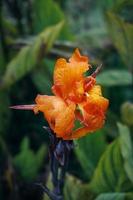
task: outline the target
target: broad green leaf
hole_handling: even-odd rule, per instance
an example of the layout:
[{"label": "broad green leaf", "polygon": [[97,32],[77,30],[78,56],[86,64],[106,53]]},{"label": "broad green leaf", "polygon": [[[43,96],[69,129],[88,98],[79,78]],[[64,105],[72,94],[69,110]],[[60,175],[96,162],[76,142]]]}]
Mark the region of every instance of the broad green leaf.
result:
[{"label": "broad green leaf", "polygon": [[122,86],[131,85],[132,83],[132,77],[131,73],[130,73],[126,70],[107,70],[103,72],[98,75],[97,79],[97,83],[101,84],[101,85],[109,87],[112,86]]},{"label": "broad green leaf", "polygon": [[124,161],[124,167],[129,179],[132,181],[133,184],[133,146],[130,134],[129,128],[126,126],[120,123],[117,124],[118,126],[120,137],[120,145],[121,151]]},{"label": "broad green leaf", "polygon": [[89,189],[89,185],[87,184],[83,184],[80,180],[73,176],[69,175],[66,176],[66,177],[64,189],[64,200],[79,200],[83,199],[84,200],[89,200],[87,199],[91,200],[93,195],[92,194]]},{"label": "broad green leaf", "polygon": [[117,193],[104,193],[99,195],[96,199],[97,200],[132,200],[133,198],[133,193],[121,193],[115,192]]},{"label": "broad green leaf", "polygon": [[94,175],[90,184],[90,187],[94,193],[98,194],[112,192],[129,192],[133,190],[133,185],[130,181],[125,172],[123,159],[121,153],[120,142],[120,138],[119,138],[109,145],[108,146],[106,150],[103,154],[101,158],[95,171]]},{"label": "broad green leaf", "polygon": [[28,138],[24,138],[21,144],[20,151],[13,159],[13,162],[14,164],[18,169],[22,178],[26,180],[33,180],[37,175],[39,170],[42,165],[43,162],[46,155],[46,148],[43,144],[35,154],[30,148],[29,145],[29,140]]},{"label": "broad green leaf", "polygon": [[105,149],[107,144],[106,145],[105,137],[102,131],[98,131],[98,132],[92,134],[88,134],[87,136],[82,138],[78,140],[77,141],[77,147],[75,147],[75,152],[78,159],[82,168],[83,168],[85,174],[89,179],[92,176],[94,171],[101,156]]},{"label": "broad green leaf", "polygon": [[0,135],[4,136],[6,134],[9,127],[10,120],[11,114],[9,107],[10,105],[9,93],[8,95],[7,91],[5,91],[1,90],[0,93]]},{"label": "broad green leaf", "polygon": [[121,114],[123,122],[130,126],[132,126],[133,124],[133,103],[129,102],[126,102],[122,104],[121,109]]},{"label": "broad green leaf", "polygon": [[131,70],[132,70],[133,62],[132,56],[133,48],[133,24],[128,23],[123,21],[120,17],[112,12],[107,12],[107,19],[109,31],[111,34],[112,39],[114,44],[118,51],[126,66]]},{"label": "broad green leaf", "polygon": [[124,200],[126,195],[124,194],[126,193],[102,193],[104,194],[100,194],[96,199],[97,200],[115,200],[113,199],[118,200]]},{"label": "broad green leaf", "polygon": [[14,83],[20,79],[28,73],[34,69],[43,57],[50,49],[52,47],[53,43],[56,39],[63,25],[63,22],[60,22],[60,23],[50,27],[46,28],[42,33],[37,36],[31,45],[28,45],[22,49],[12,61],[8,64],[7,69],[4,76],[3,81],[3,87],[10,86]]},{"label": "broad green leaf", "polygon": [[[33,24],[35,33],[37,33],[43,30],[43,28],[48,26],[50,25],[54,25],[58,23],[63,20],[65,21],[65,17],[64,14],[58,4],[53,0],[34,0],[33,3],[34,21],[34,23]],[[60,35],[60,39],[66,39],[70,40],[72,39],[72,35],[69,31],[69,30],[65,22],[65,25],[64,25]]]}]

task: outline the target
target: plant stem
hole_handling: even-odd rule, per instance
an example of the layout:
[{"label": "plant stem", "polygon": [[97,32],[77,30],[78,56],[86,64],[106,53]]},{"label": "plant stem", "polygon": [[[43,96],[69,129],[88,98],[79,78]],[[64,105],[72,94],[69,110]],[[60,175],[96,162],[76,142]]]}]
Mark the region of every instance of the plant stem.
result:
[{"label": "plant stem", "polygon": [[45,129],[46,129],[49,134],[50,142],[49,150],[50,158],[50,167],[52,175],[53,191],[50,191],[47,187],[42,185],[41,183],[37,184],[37,185],[41,187],[46,194],[48,195],[51,200],[63,200],[63,193],[65,178],[66,173],[68,165],[69,159],[69,155],[74,146],[73,145],[73,141],[71,140],[69,141],[58,138],[56,136],[51,129],[47,127],[42,127]]}]

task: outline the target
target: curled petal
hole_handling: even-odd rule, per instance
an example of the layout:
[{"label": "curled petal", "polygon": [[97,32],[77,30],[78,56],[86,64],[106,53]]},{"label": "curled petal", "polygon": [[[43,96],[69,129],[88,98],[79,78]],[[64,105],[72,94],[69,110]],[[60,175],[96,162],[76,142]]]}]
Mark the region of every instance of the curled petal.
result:
[{"label": "curled petal", "polygon": [[94,85],[92,89],[90,90],[89,90],[88,94],[90,95],[94,95],[92,94],[102,96],[101,86],[99,85]]},{"label": "curled petal", "polygon": [[86,56],[82,56],[80,53],[78,48],[76,48],[76,49],[69,60],[69,62],[76,62],[80,63],[78,62],[88,63],[89,62],[89,58]]},{"label": "curled petal", "polygon": [[54,96],[41,95],[37,95],[36,100],[35,98],[36,106],[34,108],[35,113],[39,111],[43,112],[47,120],[51,120],[51,122],[53,118],[55,121],[55,117],[57,117],[57,116],[60,112],[66,108],[66,104],[65,103],[60,97]]},{"label": "curled petal", "polygon": [[[80,113],[80,118],[81,122],[85,125],[86,129],[83,129],[81,133],[82,134],[83,134],[83,130],[87,130],[88,132],[92,132],[98,130],[96,129],[100,129],[103,125],[105,121],[105,113],[107,109],[109,102],[107,99],[101,96],[101,91],[99,86],[95,86],[93,93],[95,90],[95,94],[92,95],[92,90],[84,103],[79,104],[79,108],[82,114],[82,116]],[[79,132],[78,133],[79,135]]]},{"label": "curled petal", "polygon": [[97,94],[93,95],[89,95],[89,97],[87,99],[86,103],[84,104],[84,108],[88,113],[89,111],[95,113],[99,111],[100,110],[104,112],[104,114],[107,110],[109,104],[109,100],[105,98],[102,96],[96,95]]},{"label": "curled petal", "polygon": [[69,133],[71,132],[74,125],[75,115],[74,113],[75,109],[75,104],[71,104],[67,105],[61,98],[56,96],[38,95],[35,100],[37,104],[36,105],[34,108],[34,111],[35,113],[39,111],[43,112],[43,113],[51,128],[55,133],[57,137],[59,137],[63,138],[64,135]]},{"label": "curled petal", "polygon": [[84,92],[84,81],[83,83],[84,78],[84,74],[89,68],[88,62],[88,58],[85,56],[81,56],[78,49],[76,49],[74,53],[70,59],[68,63],[65,59],[58,59],[55,66],[54,75],[54,84],[52,88],[53,93],[58,96],[59,96],[65,100],[68,99],[72,100],[74,102],[80,102],[81,100],[81,96],[83,96]]},{"label": "curled petal", "polygon": [[63,139],[64,135],[70,134],[70,131],[71,133],[73,127],[74,127],[75,114],[74,113],[75,109],[75,105],[74,104],[70,104],[70,105],[66,107],[66,109],[59,114],[57,118],[56,118],[54,131],[57,133],[57,137],[62,137]]}]

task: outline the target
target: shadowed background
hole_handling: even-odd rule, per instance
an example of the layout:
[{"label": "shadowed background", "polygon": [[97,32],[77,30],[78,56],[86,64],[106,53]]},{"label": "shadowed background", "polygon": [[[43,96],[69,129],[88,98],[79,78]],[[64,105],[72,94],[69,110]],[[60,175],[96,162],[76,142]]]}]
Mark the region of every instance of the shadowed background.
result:
[{"label": "shadowed background", "polygon": [[37,94],[51,94],[52,76],[55,60],[61,57],[68,58],[77,46],[81,50],[82,54],[89,56],[90,62],[93,67],[92,71],[102,63],[103,68],[97,78],[97,82],[102,85],[104,96],[110,100],[110,104],[105,125],[102,129],[95,133],[87,136],[75,141],[75,148],[71,155],[64,191],[64,200],[90,199],[103,200],[116,200],[133,199],[133,67],[133,61],[132,57],[133,47],[133,0],[105,0],[101,1],[85,0],[63,0],[0,0],[0,200],[21,200],[26,199],[46,200],[49,198],[43,195],[42,191],[34,184],[37,182],[42,182],[51,188],[49,168],[49,158],[48,149],[49,141],[48,134],[42,127],[48,125],[41,114],[35,115],[30,111],[14,111],[9,109],[9,105],[24,104],[33,104]]}]

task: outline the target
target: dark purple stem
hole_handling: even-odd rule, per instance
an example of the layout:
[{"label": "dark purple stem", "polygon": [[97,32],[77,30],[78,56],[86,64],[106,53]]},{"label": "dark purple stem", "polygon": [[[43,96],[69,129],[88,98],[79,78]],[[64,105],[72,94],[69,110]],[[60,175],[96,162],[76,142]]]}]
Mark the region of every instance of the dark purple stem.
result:
[{"label": "dark purple stem", "polygon": [[52,200],[63,200],[63,190],[64,186],[65,176],[67,170],[69,159],[69,155],[71,151],[73,148],[73,143],[72,139],[71,141],[64,140],[60,138],[57,138],[50,128],[46,127],[44,127],[47,131],[49,133],[50,143],[49,154],[50,152],[50,166],[52,175],[53,191],[50,191],[47,187],[40,184],[39,185],[43,190],[49,197]]}]

